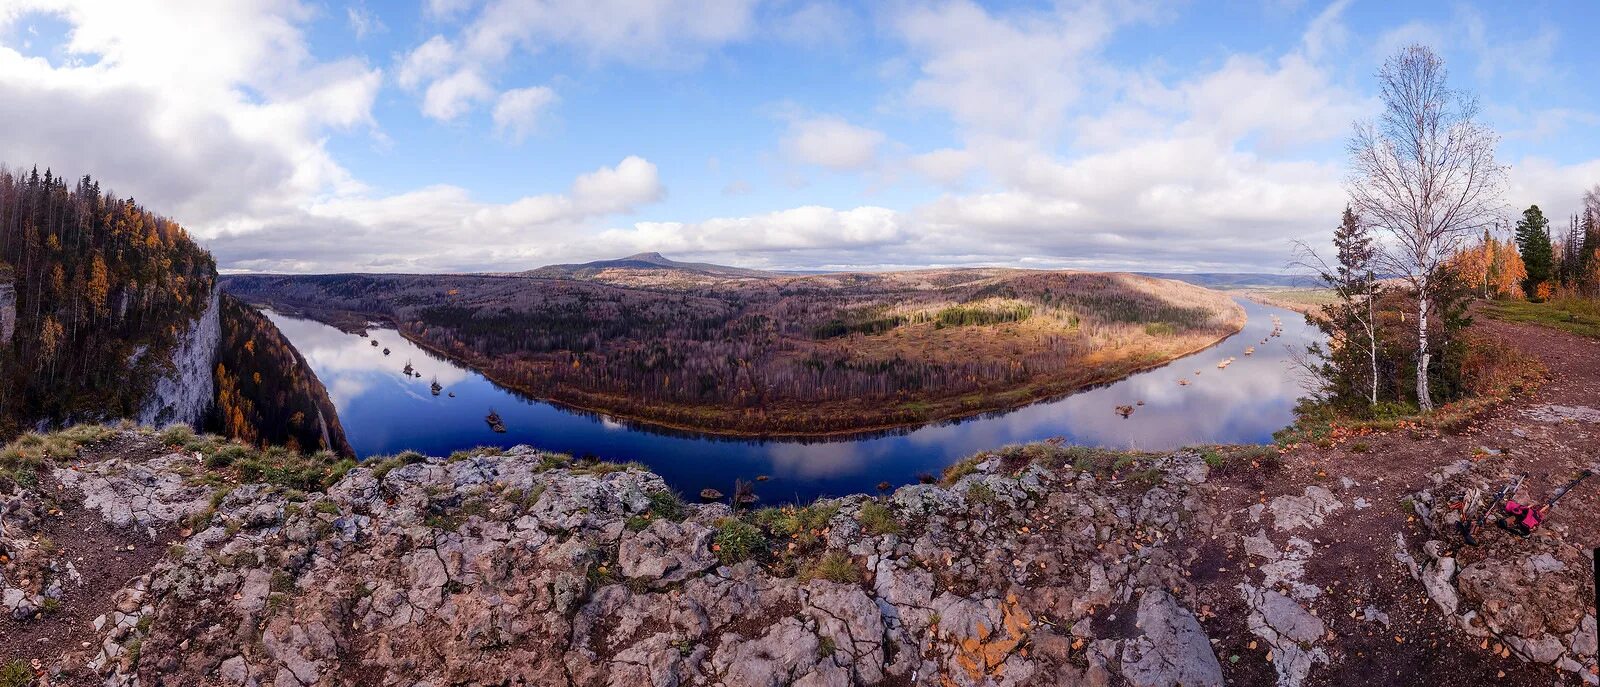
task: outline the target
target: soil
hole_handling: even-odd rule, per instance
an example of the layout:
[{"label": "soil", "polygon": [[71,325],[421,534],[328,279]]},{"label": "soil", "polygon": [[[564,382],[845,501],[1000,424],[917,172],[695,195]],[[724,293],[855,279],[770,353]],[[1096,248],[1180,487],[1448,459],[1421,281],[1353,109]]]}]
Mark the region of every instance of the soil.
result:
[{"label": "soil", "polygon": [[[1451,624],[1394,556],[1398,531],[1414,550],[1428,537],[1402,501],[1430,484],[1429,474],[1462,459],[1502,461],[1508,471],[1529,473],[1521,497],[1542,500],[1584,468],[1600,465],[1600,424],[1537,421],[1523,412],[1542,405],[1600,406],[1600,342],[1550,329],[1478,318],[1476,328],[1537,357],[1547,368],[1548,380],[1536,390],[1487,410],[1454,434],[1412,429],[1360,437],[1330,448],[1302,446],[1282,455],[1282,468],[1260,480],[1261,472],[1222,476],[1219,509],[1236,511],[1279,495],[1300,493],[1311,484],[1335,491],[1346,505],[1313,530],[1297,533],[1316,546],[1303,580],[1327,590],[1308,605],[1337,639],[1328,643],[1333,668],[1313,670],[1307,685],[1425,684],[1442,686],[1579,684],[1575,675],[1493,654]],[[1246,628],[1247,611],[1234,584],[1247,580],[1248,557],[1235,539],[1222,556],[1205,556],[1193,566],[1199,576],[1203,565],[1229,569],[1201,586],[1201,602],[1210,605],[1213,614],[1203,619],[1231,684],[1272,684],[1274,680],[1263,643]],[[1586,548],[1600,545],[1600,483],[1587,482],[1564,499],[1551,516],[1567,528],[1567,536]],[[1389,615],[1391,626],[1365,620],[1364,609],[1371,606]],[[1255,527],[1239,512],[1232,525],[1240,534],[1252,533]],[[1347,505],[1358,495],[1373,505],[1359,511]],[[1489,527],[1483,538],[1512,537]],[[1340,478],[1349,478],[1358,484],[1346,490]],[[1471,551],[1460,554],[1463,562],[1471,562]]]},{"label": "soil", "polygon": [[[83,584],[66,584],[59,606],[30,621],[20,622],[0,613],[0,663],[14,659],[37,660],[47,667],[69,649],[75,651],[81,661],[92,657],[100,637],[93,625],[95,619],[114,610],[114,594],[155,567],[179,534],[171,528],[157,530],[153,539],[143,527],[116,528],[106,522],[98,511],[82,506],[82,495],[66,488],[49,475],[42,475],[38,490],[54,507],[39,526],[38,539],[48,539],[81,574]],[[144,459],[164,452],[154,439],[119,435],[111,441],[84,447],[77,463],[94,462],[110,457]],[[83,684],[100,684],[94,680]]]}]

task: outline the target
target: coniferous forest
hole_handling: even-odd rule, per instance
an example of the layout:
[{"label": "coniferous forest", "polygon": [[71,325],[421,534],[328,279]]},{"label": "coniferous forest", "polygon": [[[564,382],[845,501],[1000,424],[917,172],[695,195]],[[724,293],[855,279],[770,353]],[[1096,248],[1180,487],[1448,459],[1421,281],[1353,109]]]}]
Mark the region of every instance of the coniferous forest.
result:
[{"label": "coniferous forest", "polygon": [[0,285],[9,282],[15,291],[15,327],[11,340],[0,346],[0,436],[8,436],[41,420],[49,423],[119,417],[133,413],[162,368],[178,335],[205,309],[217,276],[212,256],[193,242],[178,224],[145,209],[132,198],[119,198],[87,176],[71,182],[36,168],[24,173],[0,169]]}]

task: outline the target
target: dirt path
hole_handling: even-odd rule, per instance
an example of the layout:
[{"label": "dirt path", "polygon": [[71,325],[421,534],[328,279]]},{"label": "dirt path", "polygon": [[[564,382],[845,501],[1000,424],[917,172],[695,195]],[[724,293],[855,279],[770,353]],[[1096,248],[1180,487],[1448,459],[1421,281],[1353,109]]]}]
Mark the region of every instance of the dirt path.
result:
[{"label": "dirt path", "polygon": [[[1451,624],[1395,553],[1401,550],[1394,533],[1402,533],[1413,549],[1428,537],[1404,500],[1431,485],[1430,474],[1459,460],[1502,461],[1506,470],[1529,473],[1522,497],[1542,500],[1580,469],[1600,464],[1600,421],[1550,420],[1549,407],[1600,407],[1600,342],[1545,328],[1479,319],[1477,327],[1537,357],[1548,367],[1550,380],[1536,391],[1492,409],[1455,434],[1410,429],[1348,439],[1333,448],[1301,447],[1284,454],[1282,469],[1266,478],[1225,477],[1218,510],[1230,513],[1219,537],[1218,551],[1193,564],[1195,576],[1212,576],[1201,597],[1213,613],[1205,621],[1232,684],[1272,684],[1288,668],[1283,650],[1269,658],[1272,643],[1256,631],[1262,624],[1240,587],[1282,587],[1287,577],[1290,597],[1315,618],[1306,624],[1324,634],[1303,657],[1290,647],[1288,660],[1302,660],[1304,685],[1430,684],[1435,685],[1524,685],[1581,684],[1576,675],[1490,653],[1499,643],[1471,638]],[[1590,549],[1600,544],[1600,484],[1597,480],[1572,493],[1553,516],[1568,540]],[[1485,536],[1511,538],[1497,530]],[[1309,502],[1309,517],[1298,517]],[[1458,553],[1465,562],[1473,552]]]}]

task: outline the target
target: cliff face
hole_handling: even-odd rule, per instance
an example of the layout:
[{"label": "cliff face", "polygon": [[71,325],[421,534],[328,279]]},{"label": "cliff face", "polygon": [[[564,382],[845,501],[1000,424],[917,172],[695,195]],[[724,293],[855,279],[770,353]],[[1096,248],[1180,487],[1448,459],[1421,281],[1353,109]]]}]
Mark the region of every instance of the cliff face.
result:
[{"label": "cliff face", "polygon": [[171,370],[157,378],[135,417],[140,424],[155,426],[177,423],[198,426],[213,403],[215,394],[213,368],[221,335],[219,302],[220,288],[214,286],[205,309],[180,336],[171,350]]},{"label": "cliff face", "polygon": [[16,291],[8,271],[0,270],[0,346],[9,346],[15,331],[16,317]]}]

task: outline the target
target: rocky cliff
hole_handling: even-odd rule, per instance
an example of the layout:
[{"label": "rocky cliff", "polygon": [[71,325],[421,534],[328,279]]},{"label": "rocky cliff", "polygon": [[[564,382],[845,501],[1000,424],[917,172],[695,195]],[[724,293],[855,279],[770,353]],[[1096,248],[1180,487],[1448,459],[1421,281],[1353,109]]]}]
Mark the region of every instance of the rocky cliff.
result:
[{"label": "rocky cliff", "polygon": [[[1370,533],[1362,549],[1393,566],[1361,567],[1333,560],[1332,524],[1372,509],[1353,479],[1268,496],[1252,470],[1274,470],[1267,459],[1191,451],[1155,456],[1114,455],[1038,444],[983,454],[954,468],[947,482],[738,514],[721,504],[683,505],[657,476],[638,467],[582,462],[527,447],[432,458],[413,454],[371,462],[313,488],[323,471],[170,432],[84,430],[73,441],[82,449],[37,443],[17,455],[78,456],[39,462],[35,487],[16,481],[0,510],[0,656],[19,656],[23,677],[44,684],[172,685],[503,684],[602,685],[1196,685],[1408,684],[1449,664],[1452,686],[1498,670],[1504,686],[1593,681],[1593,596],[1570,585],[1504,589],[1493,575],[1460,574],[1461,612],[1487,615],[1479,634],[1506,656],[1484,659],[1433,612],[1432,587],[1404,575],[1392,533]],[[1528,552],[1530,570],[1578,569],[1582,561]],[[1560,648],[1520,645],[1509,637],[1548,635]]]},{"label": "rocky cliff", "polygon": [[213,367],[221,334],[219,302],[220,287],[214,286],[205,309],[180,336],[171,350],[170,369],[156,379],[135,417],[140,424],[158,426],[175,423],[197,426],[213,403],[215,394]]},{"label": "rocky cliff", "polygon": [[8,270],[0,267],[0,346],[8,346],[14,334],[16,321],[16,295],[11,276]]}]

